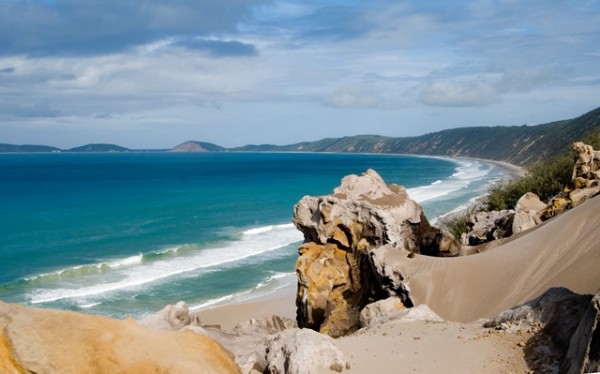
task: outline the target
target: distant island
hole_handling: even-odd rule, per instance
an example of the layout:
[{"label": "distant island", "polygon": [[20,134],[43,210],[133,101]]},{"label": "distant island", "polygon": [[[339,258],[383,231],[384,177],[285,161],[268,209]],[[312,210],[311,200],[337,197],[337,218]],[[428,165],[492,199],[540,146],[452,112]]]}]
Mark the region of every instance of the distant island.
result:
[{"label": "distant island", "polygon": [[226,148],[210,143],[194,141],[188,141],[168,150],[168,152],[217,152],[225,151]]},{"label": "distant island", "polygon": [[445,130],[414,137],[391,137],[375,135],[358,135],[285,145],[266,144],[227,148],[212,143],[196,141],[187,141],[170,149],[156,150],[134,150],[112,144],[89,144],[69,149],[63,149],[42,145],[22,145],[0,144],[0,153],[97,152],[251,152],[313,152],[405,154],[479,158],[507,162],[517,165],[524,165],[551,158],[562,152],[574,142],[600,128],[600,107],[576,118],[532,126],[465,127]]}]

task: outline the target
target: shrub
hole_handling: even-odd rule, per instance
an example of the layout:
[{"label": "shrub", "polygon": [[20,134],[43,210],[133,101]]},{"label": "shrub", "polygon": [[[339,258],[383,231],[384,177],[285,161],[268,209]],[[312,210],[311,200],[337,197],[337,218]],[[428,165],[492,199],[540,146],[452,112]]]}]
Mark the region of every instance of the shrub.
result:
[{"label": "shrub", "polygon": [[463,214],[458,214],[450,216],[446,218],[442,218],[441,222],[447,229],[455,238],[460,240],[462,233],[468,232],[467,221],[468,217],[468,213]]}]

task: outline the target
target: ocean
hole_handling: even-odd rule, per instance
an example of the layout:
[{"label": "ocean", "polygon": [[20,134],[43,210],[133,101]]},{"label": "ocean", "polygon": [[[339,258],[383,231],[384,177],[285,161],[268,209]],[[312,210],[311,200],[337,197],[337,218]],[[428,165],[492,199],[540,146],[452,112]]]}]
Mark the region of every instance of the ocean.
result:
[{"label": "ocean", "polygon": [[0,154],[0,300],[40,307],[73,310],[119,318],[138,318],[181,300],[186,301],[193,311],[222,303],[235,302],[263,296],[295,283],[294,266],[302,236],[291,223],[294,205],[305,195],[328,195],[345,175],[362,173],[369,168],[376,170],[387,182],[406,186],[411,197],[421,203],[430,221],[465,207],[478,196],[485,194],[490,184],[507,176],[507,170],[488,163],[470,160],[387,155],[296,153],[127,153],[80,154]]}]

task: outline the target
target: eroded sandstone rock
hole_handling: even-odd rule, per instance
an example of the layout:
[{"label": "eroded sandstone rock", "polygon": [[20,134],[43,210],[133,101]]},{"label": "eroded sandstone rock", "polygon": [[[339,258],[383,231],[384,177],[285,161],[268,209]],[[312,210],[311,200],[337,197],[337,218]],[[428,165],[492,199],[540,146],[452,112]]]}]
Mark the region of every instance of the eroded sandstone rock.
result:
[{"label": "eroded sandstone rock", "polygon": [[584,144],[583,142],[577,142],[573,144],[573,149],[575,153],[575,164],[573,170],[571,183],[564,188],[560,193],[551,200],[548,207],[541,218],[548,219],[567,210],[579,205],[588,199],[600,194],[600,152],[593,149],[591,145]]},{"label": "eroded sandstone rock", "polygon": [[231,354],[210,338],[187,331],[162,331],[148,329],[138,325],[132,320],[119,321],[107,318],[66,311],[46,310],[0,303],[0,372],[5,373],[178,373],[240,373]]},{"label": "eroded sandstone rock", "polygon": [[515,234],[522,232],[534,227],[542,222],[541,216],[548,206],[540,200],[538,196],[531,192],[526,192],[517,202],[515,209],[515,213],[512,226],[512,233]]},{"label": "eroded sandstone rock", "polygon": [[372,252],[386,245],[411,253],[439,256],[454,256],[459,254],[460,244],[451,235],[429,224],[419,204],[410,199],[405,189],[397,185],[386,185],[382,178],[372,169],[360,176],[353,175],[343,178],[340,186],[335,189],[331,195],[318,197],[305,196],[295,207],[294,224],[304,234],[305,242],[300,248],[296,268],[298,281],[297,306],[297,319],[300,327],[308,327],[335,337],[347,334],[359,327],[359,311],[370,302],[396,295],[400,297],[408,306],[412,306],[406,290],[400,285],[391,284],[386,275],[377,274],[377,265],[372,262]]},{"label": "eroded sandstone rock", "polygon": [[503,210],[501,211],[477,212],[469,214],[468,219],[466,223],[469,228],[469,232],[463,235],[462,241],[464,245],[472,246],[488,242],[494,240],[508,237],[513,234],[512,230],[515,213],[513,210]]},{"label": "eroded sandstone rock", "polygon": [[269,338],[267,346],[267,359],[268,365],[264,373],[275,374],[309,374],[316,373],[323,369],[328,369],[337,372],[341,372],[350,366],[344,355],[335,345],[332,338],[309,329],[301,329],[295,328],[283,331]]},{"label": "eroded sandstone rock", "polygon": [[572,181],[580,177],[589,180],[600,180],[600,151],[595,151],[592,146],[581,142],[575,142],[572,147],[575,154],[575,164],[572,176]]},{"label": "eroded sandstone rock", "polygon": [[410,308],[404,307],[401,299],[393,295],[392,297],[369,304],[360,312],[360,323],[362,328],[369,328],[394,321],[409,322],[418,321],[443,322],[442,318],[430,309],[427,305],[423,304]]}]

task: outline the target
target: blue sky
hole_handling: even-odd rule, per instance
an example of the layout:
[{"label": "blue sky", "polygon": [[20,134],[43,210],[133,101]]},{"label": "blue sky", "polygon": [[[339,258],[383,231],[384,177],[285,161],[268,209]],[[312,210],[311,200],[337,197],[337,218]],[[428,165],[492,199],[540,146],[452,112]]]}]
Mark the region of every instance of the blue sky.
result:
[{"label": "blue sky", "polygon": [[133,148],[167,148],[188,140],[202,140],[225,146],[266,143],[281,144],[360,134],[413,136],[455,127],[535,124],[575,117],[600,105],[600,1],[529,0],[413,1],[177,0],[0,0],[0,143],[47,144],[65,148],[93,142],[114,143]]}]

